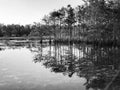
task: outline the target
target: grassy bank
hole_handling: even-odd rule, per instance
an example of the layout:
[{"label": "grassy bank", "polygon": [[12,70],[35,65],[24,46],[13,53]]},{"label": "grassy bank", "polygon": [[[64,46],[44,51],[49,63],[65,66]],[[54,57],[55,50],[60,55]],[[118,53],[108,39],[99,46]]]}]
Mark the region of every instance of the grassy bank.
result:
[{"label": "grassy bank", "polygon": [[34,39],[40,39],[40,37],[0,37],[0,40],[21,40]]},{"label": "grassy bank", "polygon": [[75,43],[80,43],[91,44],[95,45],[99,46],[97,45],[102,46],[120,46],[120,41],[115,41],[111,40],[107,41],[93,40],[82,39],[78,38],[80,39],[76,38],[70,38],[72,39],[68,38],[63,38],[59,39],[61,38],[55,38],[55,40],[53,36],[51,39],[48,37],[41,37],[43,38],[39,37],[0,37],[0,40],[40,40],[41,43],[47,42],[51,42],[51,41],[55,43],[65,43],[63,44],[68,43],[70,44]]},{"label": "grassy bank", "polygon": [[103,41],[99,40],[94,40],[80,39],[70,39],[72,40],[68,39],[57,39],[53,41],[55,42],[53,43],[70,43],[70,44],[74,43],[78,44],[76,43],[81,43],[90,44],[98,46],[120,46],[120,41],[110,40],[109,41],[101,40]]}]

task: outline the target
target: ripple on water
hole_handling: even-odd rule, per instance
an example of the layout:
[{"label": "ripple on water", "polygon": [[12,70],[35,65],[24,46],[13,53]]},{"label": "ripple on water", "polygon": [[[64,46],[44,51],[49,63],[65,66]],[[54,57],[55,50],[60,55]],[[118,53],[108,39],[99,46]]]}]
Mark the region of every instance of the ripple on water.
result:
[{"label": "ripple on water", "polygon": [[4,82],[0,82],[0,86],[3,86],[7,84]]},{"label": "ripple on water", "polygon": [[8,68],[2,68],[1,71],[8,71]]}]

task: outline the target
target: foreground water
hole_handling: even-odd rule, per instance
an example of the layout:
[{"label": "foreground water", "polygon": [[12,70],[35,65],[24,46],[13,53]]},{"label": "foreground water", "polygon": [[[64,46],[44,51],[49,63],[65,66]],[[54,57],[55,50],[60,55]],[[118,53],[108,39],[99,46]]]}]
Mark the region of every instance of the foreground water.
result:
[{"label": "foreground water", "polygon": [[67,45],[61,44],[52,44],[50,45],[47,43],[40,44],[39,41],[18,41],[12,40],[14,41],[1,41],[0,44],[0,90],[120,90],[120,80],[118,76],[117,78],[119,79],[113,79],[115,78],[119,71],[120,59],[120,49],[117,47],[97,47],[89,45],[81,44],[71,44],[73,45],[65,44]]}]

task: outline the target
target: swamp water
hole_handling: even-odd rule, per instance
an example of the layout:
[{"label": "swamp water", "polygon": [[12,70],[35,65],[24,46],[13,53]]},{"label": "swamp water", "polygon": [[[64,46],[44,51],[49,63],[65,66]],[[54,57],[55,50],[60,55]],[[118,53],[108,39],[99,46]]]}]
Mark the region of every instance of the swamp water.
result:
[{"label": "swamp water", "polygon": [[17,41],[13,40],[9,41],[3,41],[0,41],[0,90],[120,90],[120,79],[119,74],[120,68],[119,70],[120,60],[120,49],[117,47],[98,47],[90,45],[80,44],[71,44],[73,45],[65,44],[50,44],[46,43],[40,44],[40,42],[38,41]]}]

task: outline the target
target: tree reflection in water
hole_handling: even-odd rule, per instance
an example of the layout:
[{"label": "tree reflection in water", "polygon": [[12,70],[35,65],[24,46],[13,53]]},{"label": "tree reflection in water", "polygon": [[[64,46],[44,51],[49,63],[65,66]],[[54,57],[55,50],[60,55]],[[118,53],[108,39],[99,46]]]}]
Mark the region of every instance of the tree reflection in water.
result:
[{"label": "tree reflection in water", "polygon": [[[34,61],[35,63],[40,62],[47,68],[50,68],[52,72],[59,73],[63,73],[63,75],[67,75],[70,77],[72,77],[73,74],[77,74],[79,77],[83,77],[86,78],[86,82],[84,85],[86,86],[86,90],[88,90],[91,88],[95,90],[101,89],[102,90],[107,86],[119,70],[120,58],[120,54],[119,56],[120,50],[118,47],[99,47],[82,45],[78,45],[72,44],[74,45],[50,45],[49,48],[48,52],[45,54],[43,54],[45,46],[44,48],[41,47],[42,50],[34,57]],[[115,83],[111,86],[113,87],[115,86],[117,87]]]},{"label": "tree reflection in water", "polygon": [[[29,42],[31,43],[23,43],[19,45],[19,47],[25,47],[29,48],[31,52],[35,52],[34,62],[37,63],[39,62],[43,64],[45,67],[50,69],[52,71],[50,72],[61,73],[64,75],[71,77],[75,74],[80,77],[82,77],[86,79],[86,83],[84,85],[86,86],[86,90],[90,90],[91,87],[94,90],[104,90],[104,88],[107,90],[119,90],[120,88],[120,75],[119,71],[120,71],[119,67],[120,61],[120,48],[116,47],[100,47],[84,45],[75,44],[69,45],[57,45],[59,44],[54,45],[44,44],[37,43],[33,43]],[[117,77],[113,80],[117,73],[118,73]],[[13,45],[11,46],[10,44],[10,47],[13,47]],[[16,46],[18,47],[18,45]],[[14,47],[15,49],[15,46]]]}]

